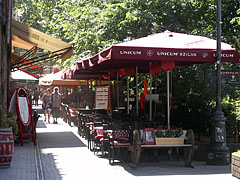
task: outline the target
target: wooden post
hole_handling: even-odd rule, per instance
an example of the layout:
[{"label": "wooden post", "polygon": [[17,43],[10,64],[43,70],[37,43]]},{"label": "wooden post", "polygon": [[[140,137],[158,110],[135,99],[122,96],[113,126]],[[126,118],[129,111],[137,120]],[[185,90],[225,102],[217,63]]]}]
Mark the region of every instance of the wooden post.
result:
[{"label": "wooden post", "polygon": [[8,92],[7,101],[7,108],[10,101],[10,92],[9,94],[10,86],[10,78],[9,80],[10,75],[11,59],[12,43],[12,35],[11,37],[12,31],[12,8],[13,0],[8,0],[8,24],[7,28],[8,26],[7,35],[7,69],[6,67],[7,71],[7,87],[6,91]]},{"label": "wooden post", "polygon": [[[3,47],[2,47],[4,43],[3,44],[4,40],[4,35],[3,31],[5,30],[3,30],[4,24],[3,19],[4,13],[3,8],[4,10],[4,2],[5,2],[4,0],[0,0],[0,94],[2,95],[2,62],[1,64],[4,55],[2,54],[4,54]],[[0,104],[2,107],[2,98],[3,96],[0,96]]]}]

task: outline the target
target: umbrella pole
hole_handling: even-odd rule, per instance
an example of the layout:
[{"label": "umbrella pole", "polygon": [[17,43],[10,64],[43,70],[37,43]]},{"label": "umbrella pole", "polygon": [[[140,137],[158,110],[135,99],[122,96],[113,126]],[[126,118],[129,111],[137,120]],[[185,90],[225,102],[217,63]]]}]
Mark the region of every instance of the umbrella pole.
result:
[{"label": "umbrella pole", "polygon": [[111,90],[110,82],[111,84],[110,76],[108,80],[109,88],[108,94],[109,98],[109,108],[108,106],[109,110],[109,113],[112,114],[112,110],[110,109],[112,109],[111,100],[111,92],[110,88]]},{"label": "umbrella pole", "polygon": [[92,100],[93,96],[92,85],[92,80],[90,80],[90,106],[92,109]]},{"label": "umbrella pole", "polygon": [[167,119],[168,129],[170,129],[170,106],[169,99],[170,95],[169,94],[169,88],[170,90],[169,86],[170,88],[169,83],[169,71],[167,71]]},{"label": "umbrella pole", "polygon": [[129,77],[127,75],[127,114],[129,114]]},{"label": "umbrella pole", "polygon": [[138,117],[138,103],[139,105],[138,100],[138,68],[136,65],[136,114]]},{"label": "umbrella pole", "polygon": [[89,81],[87,79],[87,105],[85,106],[89,106]]},{"label": "umbrella pole", "polygon": [[119,76],[117,72],[117,108],[119,111]]},{"label": "umbrella pole", "polygon": [[[152,75],[150,72],[150,91],[149,104],[149,120],[152,121]],[[151,67],[151,61],[149,64],[149,67]]]}]

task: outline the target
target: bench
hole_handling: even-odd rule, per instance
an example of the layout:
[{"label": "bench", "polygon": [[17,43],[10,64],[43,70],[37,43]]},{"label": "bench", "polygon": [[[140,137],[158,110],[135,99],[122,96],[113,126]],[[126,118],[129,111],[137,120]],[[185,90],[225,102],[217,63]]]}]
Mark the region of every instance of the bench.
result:
[{"label": "bench", "polygon": [[129,148],[129,151],[131,151],[131,156],[132,164],[135,168],[140,162],[140,158],[142,149],[147,148],[183,148],[184,150],[184,158],[185,166],[188,167],[193,167],[192,164],[193,157],[194,153],[194,134],[192,130],[190,128],[187,132],[186,140],[185,140],[184,144],[164,144],[158,145],[154,144],[150,145],[142,144],[141,142],[139,130],[134,130],[133,133],[133,140],[132,144]]}]

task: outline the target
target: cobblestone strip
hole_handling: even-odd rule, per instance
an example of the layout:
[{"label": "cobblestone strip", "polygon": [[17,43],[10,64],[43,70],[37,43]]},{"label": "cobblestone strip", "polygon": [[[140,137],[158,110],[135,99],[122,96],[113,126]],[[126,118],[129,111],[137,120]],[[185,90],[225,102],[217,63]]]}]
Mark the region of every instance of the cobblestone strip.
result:
[{"label": "cobblestone strip", "polygon": [[39,142],[37,140],[37,145],[35,147],[35,154],[36,170],[37,173],[36,178],[38,180],[45,180],[44,175],[43,169],[42,166],[42,161],[41,159],[39,145],[38,147]]}]

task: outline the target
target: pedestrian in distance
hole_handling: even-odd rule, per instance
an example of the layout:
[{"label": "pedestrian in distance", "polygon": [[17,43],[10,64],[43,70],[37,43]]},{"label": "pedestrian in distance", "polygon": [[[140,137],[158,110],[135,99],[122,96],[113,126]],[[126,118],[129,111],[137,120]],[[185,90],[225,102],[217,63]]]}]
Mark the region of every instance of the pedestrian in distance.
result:
[{"label": "pedestrian in distance", "polygon": [[51,111],[50,105],[51,103],[51,91],[49,87],[43,95],[42,98],[42,108],[44,111],[44,118],[45,116],[44,122],[46,122],[47,117],[48,119],[48,123],[50,123]]},{"label": "pedestrian in distance", "polygon": [[33,105],[34,103],[37,107],[38,105],[39,96],[39,92],[36,87],[33,92]]},{"label": "pedestrian in distance", "polygon": [[59,118],[60,112],[61,98],[61,94],[59,93],[59,89],[58,87],[54,87],[54,90],[52,94],[51,94],[52,110],[53,119],[53,123],[56,124],[58,123],[57,120]]}]

